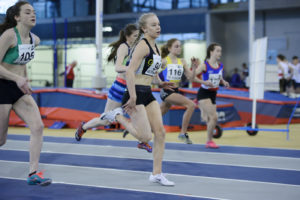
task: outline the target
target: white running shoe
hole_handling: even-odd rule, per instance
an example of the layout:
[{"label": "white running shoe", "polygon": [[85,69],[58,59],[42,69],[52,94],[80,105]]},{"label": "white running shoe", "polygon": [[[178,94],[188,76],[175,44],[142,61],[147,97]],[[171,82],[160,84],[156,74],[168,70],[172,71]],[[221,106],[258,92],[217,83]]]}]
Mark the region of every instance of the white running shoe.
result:
[{"label": "white running shoe", "polygon": [[115,109],[107,112],[106,113],[102,113],[100,117],[101,120],[107,120],[111,123],[116,122],[116,119],[115,119],[117,115],[123,115],[123,111],[122,108],[119,107]]},{"label": "white running shoe", "polygon": [[173,186],[176,184],[173,182],[168,180],[162,173],[160,174],[153,175],[152,172],[149,178],[149,181],[155,183],[159,183],[164,186]]}]

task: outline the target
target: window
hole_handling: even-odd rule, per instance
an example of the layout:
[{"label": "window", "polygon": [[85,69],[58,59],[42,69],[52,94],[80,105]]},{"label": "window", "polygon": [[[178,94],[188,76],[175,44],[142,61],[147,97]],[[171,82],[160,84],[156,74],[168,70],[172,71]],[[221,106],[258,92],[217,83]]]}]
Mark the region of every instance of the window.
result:
[{"label": "window", "polygon": [[1,0],[0,3],[0,14],[4,14],[5,15],[7,10],[9,7],[14,5],[18,0]]}]

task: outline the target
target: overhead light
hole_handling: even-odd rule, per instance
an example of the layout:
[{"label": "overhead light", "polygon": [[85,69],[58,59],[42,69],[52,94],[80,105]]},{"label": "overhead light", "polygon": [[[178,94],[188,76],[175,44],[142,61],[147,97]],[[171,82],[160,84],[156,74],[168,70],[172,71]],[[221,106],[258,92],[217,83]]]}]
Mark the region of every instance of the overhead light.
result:
[{"label": "overhead light", "polygon": [[103,32],[112,32],[112,27],[108,26],[109,27],[103,27]]}]

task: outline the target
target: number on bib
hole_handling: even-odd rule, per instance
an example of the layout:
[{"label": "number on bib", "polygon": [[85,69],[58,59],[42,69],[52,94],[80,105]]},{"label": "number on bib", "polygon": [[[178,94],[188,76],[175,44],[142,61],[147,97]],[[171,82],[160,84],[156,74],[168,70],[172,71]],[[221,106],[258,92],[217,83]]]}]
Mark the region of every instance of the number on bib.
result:
[{"label": "number on bib", "polygon": [[181,65],[173,64],[168,64],[167,69],[167,79],[170,80],[181,80],[182,74],[183,76],[183,67]]}]

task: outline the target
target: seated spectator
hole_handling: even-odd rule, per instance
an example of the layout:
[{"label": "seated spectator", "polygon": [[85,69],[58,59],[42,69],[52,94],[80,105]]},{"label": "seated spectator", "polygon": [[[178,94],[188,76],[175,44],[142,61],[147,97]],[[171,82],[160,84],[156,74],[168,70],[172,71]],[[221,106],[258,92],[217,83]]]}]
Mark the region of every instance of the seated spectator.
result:
[{"label": "seated spectator", "polygon": [[232,87],[239,88],[243,87],[243,82],[242,82],[240,74],[239,75],[238,70],[236,67],[234,70],[234,74],[232,75],[231,80],[230,86]]}]

